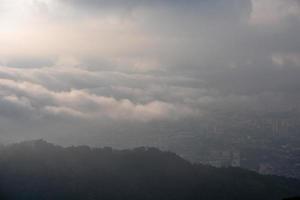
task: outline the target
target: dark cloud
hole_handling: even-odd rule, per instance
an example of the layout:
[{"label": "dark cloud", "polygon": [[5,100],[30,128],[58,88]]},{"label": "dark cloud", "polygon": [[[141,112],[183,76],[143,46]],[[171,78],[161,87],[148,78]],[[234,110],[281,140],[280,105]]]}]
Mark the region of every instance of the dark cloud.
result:
[{"label": "dark cloud", "polygon": [[[196,17],[196,16],[210,20],[217,19],[215,18],[226,20],[240,20],[249,17],[251,10],[251,0],[240,1],[238,0],[214,0],[210,1],[204,0],[189,0],[185,1],[179,0],[155,0],[151,1],[143,0],[114,0],[110,1],[98,0],[65,0],[64,3],[81,10],[91,14],[91,12],[99,13],[100,14],[105,11],[117,13],[116,12],[126,13],[133,14],[137,11],[148,11],[156,13],[164,14],[164,16],[158,16],[163,20],[171,17],[173,20],[186,19],[190,17]],[[177,23],[174,20],[173,23]],[[199,20],[198,18],[195,22]]]}]

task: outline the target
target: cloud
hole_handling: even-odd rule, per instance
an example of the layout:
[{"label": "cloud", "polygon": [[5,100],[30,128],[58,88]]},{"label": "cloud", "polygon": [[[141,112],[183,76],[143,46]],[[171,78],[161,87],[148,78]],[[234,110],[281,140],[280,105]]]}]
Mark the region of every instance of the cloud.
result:
[{"label": "cloud", "polygon": [[[56,137],[61,132],[77,135],[85,128],[95,135],[107,124],[122,124],[124,132],[131,133],[132,122],[137,122],[140,132],[151,132],[151,123],[159,122],[167,126],[173,121],[171,130],[178,130],[180,123],[199,121],[216,113],[265,112],[267,107],[274,112],[287,111],[292,107],[299,107],[299,58],[300,52],[299,27],[299,0],[213,0],[209,1],[201,0],[155,0],[151,1],[125,0],[98,1],[92,0],[49,0],[28,1],[24,0],[10,1],[6,0],[1,3],[0,36],[0,75],[1,115],[0,123],[13,124],[25,122],[21,125],[26,128],[27,134],[38,132],[46,127],[55,127]],[[6,133],[23,132],[21,128],[16,130],[6,124]],[[22,116],[30,116],[28,120],[38,120],[39,124],[27,121]],[[111,133],[116,131],[113,126],[104,130]]]},{"label": "cloud", "polygon": [[286,1],[278,0],[252,0],[253,9],[252,10],[251,19],[251,23],[258,24],[273,24],[280,23],[280,21],[285,20],[289,18],[294,18],[298,20],[300,19],[300,2],[297,0],[284,0]]},{"label": "cloud", "polygon": [[[0,79],[0,85],[2,97],[5,100],[15,104],[37,110],[39,112],[45,111],[51,114],[57,115],[61,114],[90,119],[94,119],[106,117],[113,119],[143,121],[167,119],[175,119],[191,115],[196,113],[186,106],[182,105],[174,105],[171,103],[154,100],[146,103],[134,103],[127,99],[122,99],[118,100],[112,97],[101,96],[82,89],[71,89],[67,91],[59,90],[59,85],[55,85],[56,91],[46,88],[47,82],[42,82],[39,76],[44,77],[43,75],[48,76],[48,81],[54,78],[58,79],[55,84],[64,83],[64,78],[68,79],[72,77],[76,79],[81,79],[81,77],[87,78],[91,77],[98,78],[95,80],[99,80],[102,78],[90,72],[79,69],[72,68],[60,70],[58,69],[54,70],[50,68],[40,69],[23,69],[3,68],[2,66],[2,75],[6,74],[7,78]],[[40,84],[31,82],[32,81],[40,81]]]}]

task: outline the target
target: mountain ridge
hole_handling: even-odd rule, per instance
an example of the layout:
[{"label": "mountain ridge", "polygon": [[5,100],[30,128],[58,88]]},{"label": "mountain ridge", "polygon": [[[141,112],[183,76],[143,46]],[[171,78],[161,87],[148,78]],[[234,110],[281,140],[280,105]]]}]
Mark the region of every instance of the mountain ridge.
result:
[{"label": "mountain ridge", "polygon": [[23,142],[1,147],[0,152],[0,199],[18,200],[69,199],[111,199],[115,200],[122,199],[144,199],[149,200],[156,199],[175,200],[183,199],[187,200],[202,199],[212,200],[219,199],[229,200],[240,199],[271,199],[277,200],[299,195],[300,187],[300,181],[295,179],[273,176],[261,175],[255,172],[239,168],[216,168],[205,165],[191,163],[170,152],[164,152],[152,147],[141,147],[129,150],[115,150],[109,147],[99,148],[91,148],[87,146],[81,146],[61,147],[41,140]]}]

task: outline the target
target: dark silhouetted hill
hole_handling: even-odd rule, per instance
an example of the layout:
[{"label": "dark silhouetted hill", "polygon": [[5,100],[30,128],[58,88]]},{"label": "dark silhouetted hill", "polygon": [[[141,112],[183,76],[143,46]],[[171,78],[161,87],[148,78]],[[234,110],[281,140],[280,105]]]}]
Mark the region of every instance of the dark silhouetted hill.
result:
[{"label": "dark silhouetted hill", "polygon": [[225,168],[219,169],[197,164],[192,164],[172,153],[160,151],[154,148],[138,148],[131,150],[114,150],[110,148],[90,148],[86,146],[72,147],[65,148],[48,143],[42,140],[38,140],[11,145],[0,149],[0,200],[9,200],[263,200],[276,200],[299,195],[300,191],[300,182],[294,179],[272,176],[265,176],[249,171],[237,168]]}]

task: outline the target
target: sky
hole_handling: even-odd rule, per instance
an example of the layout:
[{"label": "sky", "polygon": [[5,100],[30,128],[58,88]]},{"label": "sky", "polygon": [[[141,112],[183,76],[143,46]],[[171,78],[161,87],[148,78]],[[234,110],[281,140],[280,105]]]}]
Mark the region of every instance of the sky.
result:
[{"label": "sky", "polygon": [[200,121],[216,113],[265,113],[298,112],[300,99],[300,0],[148,0],[0,0],[0,141],[7,142],[43,138],[57,143],[78,144],[102,144],[110,136],[110,144],[114,145],[113,139],[126,137],[131,134],[147,138],[158,123],[176,130],[181,123]]}]

